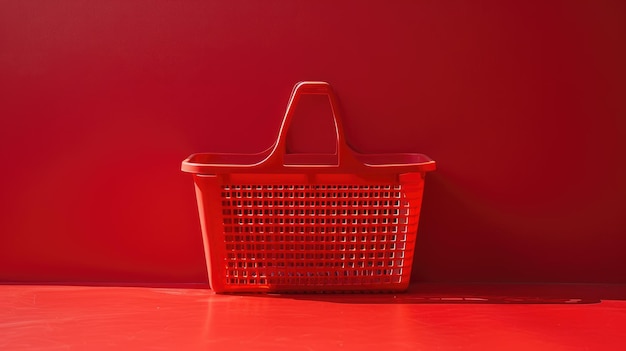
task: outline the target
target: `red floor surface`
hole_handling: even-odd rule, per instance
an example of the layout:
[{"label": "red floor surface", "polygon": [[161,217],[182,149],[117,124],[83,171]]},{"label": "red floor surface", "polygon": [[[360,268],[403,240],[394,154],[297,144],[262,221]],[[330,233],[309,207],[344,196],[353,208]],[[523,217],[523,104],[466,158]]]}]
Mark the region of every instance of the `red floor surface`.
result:
[{"label": "red floor surface", "polygon": [[413,285],[408,293],[392,295],[216,295],[203,286],[137,287],[0,285],[0,350],[95,350],[99,349],[204,350],[399,350],[502,349],[511,350],[623,350],[626,327],[626,285]]}]

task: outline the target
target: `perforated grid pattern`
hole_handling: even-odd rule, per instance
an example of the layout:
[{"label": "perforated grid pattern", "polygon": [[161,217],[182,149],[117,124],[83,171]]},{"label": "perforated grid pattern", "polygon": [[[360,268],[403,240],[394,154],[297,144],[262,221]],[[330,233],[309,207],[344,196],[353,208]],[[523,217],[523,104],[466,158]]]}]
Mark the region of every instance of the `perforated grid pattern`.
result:
[{"label": "perforated grid pattern", "polygon": [[224,238],[226,247],[225,268],[226,285],[234,286],[251,285],[298,285],[305,286],[336,285],[355,285],[399,283],[404,279],[403,273],[407,260],[405,253],[412,253],[415,232],[411,233],[410,217],[417,215],[410,211],[411,199],[399,184],[375,185],[222,185],[221,192]]}]

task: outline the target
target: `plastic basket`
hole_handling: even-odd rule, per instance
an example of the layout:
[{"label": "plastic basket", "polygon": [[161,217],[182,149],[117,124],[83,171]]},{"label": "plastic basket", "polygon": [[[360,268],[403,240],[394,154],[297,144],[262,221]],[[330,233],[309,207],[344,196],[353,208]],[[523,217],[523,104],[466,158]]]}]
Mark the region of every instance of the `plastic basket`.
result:
[{"label": "plastic basket", "polygon": [[[405,291],[409,283],[422,197],[425,172],[435,170],[435,162],[423,154],[358,154],[346,144],[336,98],[329,84],[324,82],[300,82],[294,88],[276,142],[265,152],[257,154],[193,154],[182,163],[182,171],[193,174],[195,185],[210,285],[215,292],[342,292]],[[286,152],[286,136],[296,105],[303,94],[328,95],[336,129],[337,145],[336,154],[290,154]]]}]

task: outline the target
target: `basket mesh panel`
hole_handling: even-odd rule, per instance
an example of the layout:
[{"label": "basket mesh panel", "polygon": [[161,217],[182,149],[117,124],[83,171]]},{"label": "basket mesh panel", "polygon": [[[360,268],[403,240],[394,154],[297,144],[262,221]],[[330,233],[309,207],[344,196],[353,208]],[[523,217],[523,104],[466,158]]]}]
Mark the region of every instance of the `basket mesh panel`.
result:
[{"label": "basket mesh panel", "polygon": [[[391,283],[400,283],[405,265],[410,215],[410,200],[400,184],[383,185],[223,185],[221,191],[224,238],[226,249],[225,265],[227,285],[353,285]],[[414,233],[408,244],[414,242]]]}]

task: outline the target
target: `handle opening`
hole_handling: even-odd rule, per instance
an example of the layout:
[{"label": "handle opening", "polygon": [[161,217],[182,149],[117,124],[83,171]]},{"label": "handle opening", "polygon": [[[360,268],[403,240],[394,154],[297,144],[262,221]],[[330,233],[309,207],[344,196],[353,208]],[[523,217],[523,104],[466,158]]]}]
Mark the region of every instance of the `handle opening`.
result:
[{"label": "handle opening", "polygon": [[[300,82],[295,86],[290,99],[273,155],[281,163],[285,166],[336,166],[356,163],[345,141],[342,122],[336,98],[329,84],[325,82]],[[332,118],[323,118],[328,115]],[[297,114],[297,120],[293,120]]]}]

